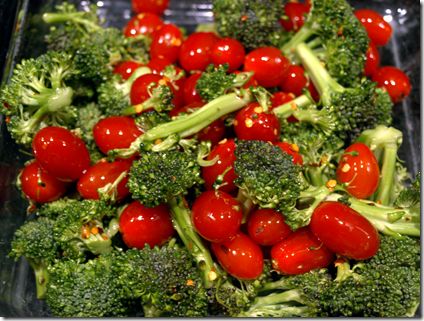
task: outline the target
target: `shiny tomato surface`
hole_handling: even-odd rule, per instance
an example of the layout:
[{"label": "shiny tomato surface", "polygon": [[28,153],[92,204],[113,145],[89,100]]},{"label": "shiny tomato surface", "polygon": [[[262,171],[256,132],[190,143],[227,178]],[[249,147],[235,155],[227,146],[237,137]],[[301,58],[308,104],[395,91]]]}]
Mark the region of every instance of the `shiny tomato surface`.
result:
[{"label": "shiny tomato surface", "polygon": [[170,0],[131,0],[132,8],[135,13],[139,13],[150,12],[154,13],[160,16],[161,15],[163,14],[165,10],[169,8]]},{"label": "shiny tomato surface", "polygon": [[233,38],[227,37],[226,38],[222,38],[216,41],[212,47],[210,57],[211,63],[217,67],[226,63],[228,63],[228,68],[227,72],[231,72],[236,70],[240,68],[243,64],[246,52],[242,44],[237,40]]},{"label": "shiny tomato surface", "polygon": [[156,31],[160,29],[163,25],[163,21],[158,15],[154,13],[143,12],[139,13],[131,19],[129,21],[125,27],[123,32],[126,37],[131,37],[139,35],[144,35],[152,38]]},{"label": "shiny tomato surface", "polygon": [[299,164],[297,165],[303,166],[303,160],[302,156],[301,156],[293,145],[287,142],[277,142],[275,145],[279,146],[282,150],[293,157],[293,160],[294,164]]},{"label": "shiny tomato surface", "polygon": [[124,80],[128,80],[128,79],[134,71],[136,69],[140,67],[140,64],[136,63],[138,62],[130,61],[127,61],[120,63],[114,68],[113,73],[117,73],[121,75]]},{"label": "shiny tomato surface", "polygon": [[76,181],[90,165],[90,155],[84,142],[74,133],[62,127],[45,127],[38,131],[34,137],[32,145],[33,154],[35,158],[46,171],[60,180],[71,182]]},{"label": "shiny tomato surface", "polygon": [[322,203],[315,209],[311,218],[310,228],[315,237],[325,244],[324,245],[333,251],[343,256],[357,260],[363,260],[368,259],[375,255],[379,247],[380,241],[379,233],[367,219],[359,213],[348,206],[339,202],[331,201],[327,201]]},{"label": "shiny tomato surface", "polygon": [[392,66],[384,66],[379,68],[375,71],[371,77],[371,81],[377,82],[377,86],[382,88],[386,90],[391,98],[393,103],[397,103],[401,101],[409,95],[412,87],[410,81],[409,76],[405,74],[402,70]]},{"label": "shiny tomato surface", "polygon": [[223,269],[229,274],[241,280],[253,280],[260,276],[263,270],[263,255],[261,249],[258,244],[254,243],[248,236],[240,232],[238,232],[232,239],[221,243],[211,243],[211,249]]},{"label": "shiny tomato surface", "polygon": [[178,60],[178,56],[180,51],[183,40],[183,36],[180,29],[176,25],[170,24],[164,24],[160,29],[156,31],[152,39],[149,52],[150,58],[153,59],[158,57],[165,58],[174,63]]},{"label": "shiny tomato surface", "polygon": [[181,47],[179,55],[179,62],[182,68],[188,72],[205,71],[207,66],[211,63],[210,55],[211,55],[212,48],[215,43],[219,38],[215,33],[209,32],[195,32],[188,36],[184,41]]},{"label": "shiny tomato surface", "polygon": [[377,12],[373,10],[369,9],[361,9],[354,12],[354,14],[365,28],[367,32],[369,38],[373,41],[376,46],[382,46],[386,45],[389,41],[391,37],[392,33],[392,28],[390,24],[384,20],[384,18]]}]

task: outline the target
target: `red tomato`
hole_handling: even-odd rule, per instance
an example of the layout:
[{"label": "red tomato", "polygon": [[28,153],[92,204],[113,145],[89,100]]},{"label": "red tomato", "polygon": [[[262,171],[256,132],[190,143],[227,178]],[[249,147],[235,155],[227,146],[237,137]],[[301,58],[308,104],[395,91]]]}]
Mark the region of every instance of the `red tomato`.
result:
[{"label": "red tomato", "polygon": [[149,54],[151,59],[159,57],[168,59],[171,63],[175,63],[178,59],[178,57],[183,39],[183,36],[180,29],[176,26],[172,24],[164,24],[154,35],[150,47]]},{"label": "red tomato", "polygon": [[343,256],[357,260],[364,260],[370,258],[375,255],[379,247],[380,239],[378,232],[370,222],[358,212],[346,205],[339,202],[330,201],[323,202],[315,209],[311,218],[310,228],[315,237],[321,241],[326,246],[333,251]]},{"label": "red tomato", "polygon": [[233,164],[236,159],[234,154],[235,146],[234,139],[225,139],[215,146],[209,155],[206,159],[211,160],[218,156],[218,160],[214,165],[205,167],[202,168],[202,179],[205,181],[204,186],[209,190],[213,190],[212,186],[216,179],[218,175],[223,174],[225,170],[231,167],[229,171],[225,173],[223,182],[228,183],[219,188],[220,191],[229,192],[233,191],[236,187],[233,182],[237,177],[234,172]]},{"label": "red tomato", "polygon": [[[270,98],[271,104],[271,109],[275,108],[288,102],[294,99],[295,97],[294,93],[277,92],[273,94],[274,95]],[[299,122],[299,120],[297,119],[292,115],[287,118],[288,123],[289,122]]]},{"label": "red tomato", "polygon": [[161,246],[171,239],[175,231],[168,208],[162,203],[155,207],[147,208],[138,201],[134,201],[125,208],[119,219],[120,232],[125,243],[128,247],[133,248],[143,249],[146,243],[152,248],[155,246]]},{"label": "red tomato", "polygon": [[152,38],[155,32],[161,28],[163,24],[163,21],[157,14],[153,13],[144,12],[138,14],[131,19],[126,25],[123,32],[126,37],[130,37],[135,36],[141,34]]},{"label": "red tomato", "polygon": [[192,206],[192,219],[194,227],[199,234],[205,239],[211,242],[217,243],[225,241],[229,239],[235,235],[240,227],[243,215],[238,201],[230,195],[221,191],[211,191],[206,191],[196,198]]},{"label": "red tomato", "polygon": [[298,148],[295,144],[295,147],[294,145],[287,142],[277,142],[275,145],[279,146],[282,150],[288,154],[293,156],[293,160],[294,164],[299,164],[297,165],[303,166],[303,160],[302,156],[298,153]]},{"label": "red tomato", "polygon": [[162,57],[158,57],[151,59],[146,66],[150,68],[153,74],[155,74],[162,75],[163,72],[168,65],[172,65],[172,63],[169,59]]},{"label": "red tomato", "polygon": [[160,16],[161,15],[163,14],[165,10],[169,8],[169,5],[170,1],[168,0],[131,0],[132,8],[135,13],[146,12],[151,12],[156,14]]},{"label": "red tomato", "polygon": [[[77,189],[83,198],[99,200],[99,196],[98,189],[103,187],[108,184],[113,184],[118,177],[125,171],[129,172],[131,165],[129,162],[117,161],[110,163],[106,161],[102,161],[89,167],[80,178],[77,185]],[[115,199],[118,201],[123,199],[130,194],[129,190],[126,186],[128,182],[128,177],[126,175],[116,187],[117,195]]]},{"label": "red tomato", "polygon": [[35,202],[42,203],[52,202],[57,200],[63,196],[66,193],[69,183],[59,180],[55,177],[44,170],[38,162],[34,160],[24,168],[21,174],[21,188],[23,193],[31,200]]},{"label": "red tomato", "polygon": [[[380,172],[378,163],[372,151],[368,147],[368,146],[362,143],[354,143],[346,149],[339,162],[336,173],[338,182],[341,183],[349,183],[349,186],[346,187],[347,191],[357,198],[362,199],[371,196],[377,189],[379,181]],[[355,156],[347,154],[356,151],[360,154]]]},{"label": "red tomato", "polygon": [[[207,141],[207,140],[211,141],[212,146],[216,145],[221,139],[224,133],[225,129],[225,125],[222,119],[217,119],[206,127],[198,132],[198,140],[201,141]],[[171,117],[176,116],[180,113],[192,113],[191,108],[195,109],[203,107],[207,103],[203,102],[195,102],[178,109],[174,108],[169,114]],[[188,138],[192,138],[194,135],[187,137]]]},{"label": "red tomato", "polygon": [[304,24],[305,18],[306,20],[305,14],[309,13],[309,7],[303,3],[297,2],[289,2],[284,5],[284,18],[279,19],[281,26],[287,31],[292,31],[297,32]]},{"label": "red tomato", "polygon": [[[256,87],[260,86],[259,85],[254,76],[255,75],[253,75],[246,84],[241,87],[245,89],[251,88],[249,87],[251,86]],[[241,73],[241,71],[235,71],[232,73],[237,74]]]},{"label": "red tomato", "polygon": [[279,86],[282,90],[288,93],[292,93],[296,96],[299,96],[303,94],[303,88],[306,88],[310,93],[314,101],[318,102],[320,97],[318,92],[315,87],[313,83],[302,66],[296,65],[290,65],[288,72]]},{"label": "red tomato", "polygon": [[[150,87],[153,88],[159,86],[159,82],[163,80],[163,77],[157,74],[150,73],[152,74],[145,74],[137,78],[132,84],[130,93],[131,105],[137,105],[142,103],[151,97],[149,93],[150,84],[154,83],[154,85]],[[151,108],[142,111],[147,111],[153,109]]]},{"label": "red tomato", "polygon": [[284,222],[285,218],[281,213],[277,213],[272,209],[258,209],[249,216],[247,224],[249,237],[256,243],[260,245],[270,246],[278,243],[289,236],[292,232],[290,226]]},{"label": "red tomato", "polygon": [[182,68],[188,72],[195,71],[205,71],[207,66],[211,63],[210,56],[213,46],[219,38],[215,33],[209,32],[195,32],[188,36],[182,44],[181,49],[179,55],[179,62]]},{"label": "red tomato", "polygon": [[286,57],[284,57],[280,49],[273,47],[261,47],[252,51],[245,56],[244,67],[244,71],[253,71],[255,78],[260,86],[267,87],[271,87],[278,86],[283,80],[289,68],[290,63]]},{"label": "red tomato", "polygon": [[370,76],[378,69],[380,61],[380,57],[379,54],[378,49],[375,44],[371,41],[370,40],[369,45],[369,46],[366,53],[366,64],[364,70],[364,76]]},{"label": "red tomato", "polygon": [[212,47],[210,57],[211,62],[217,67],[226,63],[230,64],[227,72],[231,72],[236,70],[240,68],[244,62],[245,54],[245,50],[242,44],[237,40],[233,38],[227,37],[226,38],[222,38],[215,42],[215,43]]},{"label": "red tomato", "polygon": [[370,39],[377,47],[386,45],[389,41],[392,33],[392,28],[389,23],[385,21],[381,15],[375,11],[370,9],[361,9],[354,12],[354,14],[365,28]]},{"label": "red tomato", "polygon": [[[103,153],[107,154],[108,151],[114,149],[121,149],[128,148],[135,139],[144,133],[143,130],[136,125],[133,118],[121,116],[112,116],[101,120],[93,127],[93,133],[94,139],[98,147]],[[136,158],[134,156],[124,161],[132,162]]]},{"label": "red tomato", "polygon": [[126,61],[119,64],[114,68],[113,73],[117,73],[121,75],[124,80],[128,80],[128,79],[134,71],[136,69],[140,67],[141,65],[136,62],[132,61]]},{"label": "red tomato", "polygon": [[397,68],[392,66],[385,66],[376,70],[376,72],[372,75],[371,80],[377,82],[377,86],[386,89],[392,100],[394,104],[401,101],[409,95],[411,90],[411,86],[409,78],[404,72]]},{"label": "red tomato", "polygon": [[60,180],[71,182],[76,181],[90,165],[90,156],[86,146],[80,137],[72,132],[62,127],[45,127],[37,132],[34,137],[32,145],[33,154],[35,158],[46,171]]},{"label": "red tomato", "polygon": [[280,123],[277,116],[271,112],[264,112],[262,106],[257,102],[253,102],[244,107],[237,113],[234,124],[234,130],[238,138],[244,140],[261,140],[273,143],[277,142],[281,132]]},{"label": "red tomato", "polygon": [[313,234],[308,226],[306,226],[298,229],[287,237],[287,238],[273,246],[271,250],[271,255],[273,267],[282,274],[292,275],[303,274],[308,272],[316,268],[326,268],[332,263],[335,257],[335,253],[322,244]]},{"label": "red tomato", "polygon": [[202,73],[198,72],[193,74],[188,77],[184,84],[183,90],[184,98],[184,102],[186,105],[197,102],[202,102],[202,98],[197,92],[196,86],[197,82],[197,80],[201,77]]},{"label": "red tomato", "polygon": [[238,231],[237,234],[230,240],[220,243],[211,243],[211,249],[222,267],[227,273],[241,280],[250,280],[258,278],[262,274],[263,268],[263,255],[261,249],[258,244],[254,243],[248,236]]}]

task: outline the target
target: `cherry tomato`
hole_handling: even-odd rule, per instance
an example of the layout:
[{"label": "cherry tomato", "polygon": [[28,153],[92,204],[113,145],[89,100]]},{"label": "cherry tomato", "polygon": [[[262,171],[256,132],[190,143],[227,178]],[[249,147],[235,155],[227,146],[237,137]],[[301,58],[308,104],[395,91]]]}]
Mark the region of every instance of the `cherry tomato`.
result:
[{"label": "cherry tomato", "polygon": [[303,160],[302,156],[298,153],[298,149],[297,145],[288,143],[289,142],[277,142],[275,145],[279,146],[282,150],[288,154],[293,156],[293,160],[294,164],[299,164],[297,165],[303,166]]},{"label": "cherry tomato", "polygon": [[308,226],[306,226],[298,229],[287,237],[287,238],[273,246],[271,250],[271,255],[273,267],[282,274],[292,275],[303,274],[308,272],[316,268],[326,268],[332,263],[335,257],[335,253],[329,249],[320,241],[315,237]]},{"label": "cherry tomato", "polygon": [[138,201],[134,201],[127,206],[122,213],[119,219],[120,232],[125,243],[128,247],[133,248],[143,249],[147,243],[152,248],[155,246],[161,246],[171,239],[174,234],[175,230],[173,226],[170,214],[168,208],[162,203],[155,207],[147,208]]},{"label": "cherry tomato", "polygon": [[[103,153],[107,154],[108,151],[114,149],[121,149],[128,148],[135,139],[144,133],[143,130],[136,125],[133,118],[122,116],[112,116],[101,120],[93,127],[93,133],[94,139],[98,147]],[[130,158],[124,160],[126,161],[131,162],[137,157],[134,156]]]},{"label": "cherry tomato", "polygon": [[45,127],[37,132],[34,137],[32,145],[33,154],[35,158],[46,171],[60,180],[71,182],[76,181],[90,165],[90,156],[86,146],[82,140],[74,133],[62,127]]},{"label": "cherry tomato", "polygon": [[[282,92],[281,91],[273,94],[274,95],[270,98],[271,104],[271,109],[275,108],[288,102],[294,99],[295,97],[294,93],[290,93]],[[292,115],[287,118],[288,123],[289,122],[299,122],[299,120],[297,119]]]},{"label": "cherry tomato", "polygon": [[202,98],[197,92],[196,86],[197,82],[197,80],[201,77],[202,73],[198,72],[193,74],[188,77],[184,84],[183,92],[184,96],[184,101],[186,105],[197,102],[202,102]]},{"label": "cherry tomato", "polygon": [[21,188],[23,193],[31,200],[35,202],[42,203],[52,202],[57,200],[63,196],[66,192],[69,184],[68,182],[61,181],[43,169],[39,163],[35,160],[26,165],[21,174]]},{"label": "cherry tomato", "polygon": [[314,101],[318,102],[320,96],[313,83],[302,66],[296,65],[290,65],[287,73],[282,82],[279,86],[282,90],[288,93],[292,93],[296,96],[299,96],[303,94],[303,88],[306,88],[310,93]]},{"label": "cherry tomato", "polygon": [[289,2],[284,5],[284,18],[279,19],[281,26],[287,31],[292,31],[297,32],[303,25],[306,18],[305,16],[309,11],[308,5],[298,2]]},{"label": "cherry tomato", "polygon": [[131,19],[129,20],[124,29],[124,35],[127,37],[131,37],[136,36],[140,34],[153,38],[154,33],[162,27],[163,21],[157,14],[153,13],[143,12],[144,13],[139,13]]},{"label": "cherry tomato", "polygon": [[172,65],[172,63],[169,59],[162,57],[157,57],[152,59],[145,65],[150,68],[153,74],[163,75],[162,74],[163,72],[168,65]]},{"label": "cherry tomato", "polygon": [[[137,78],[132,84],[130,93],[131,105],[137,105],[142,103],[151,97],[149,93],[149,87],[154,88],[159,86],[159,82],[163,80],[163,77],[157,74],[150,73],[152,74],[145,74]],[[143,110],[144,111],[152,110],[154,108]],[[151,86],[152,82],[154,85]]]},{"label": "cherry tomato", "polygon": [[217,243],[225,241],[229,239],[235,235],[240,227],[243,215],[239,204],[237,200],[227,193],[220,191],[214,191],[210,190],[202,193],[195,200],[192,206],[192,219],[194,227],[199,234],[205,239],[211,242]]},{"label": "cherry tomato", "polygon": [[163,14],[165,10],[169,8],[169,5],[170,1],[168,0],[131,0],[132,8],[135,13],[151,12],[156,14],[160,16],[161,15]]},{"label": "cherry tomato", "polygon": [[227,72],[231,72],[236,70],[240,68],[244,62],[245,54],[245,50],[242,44],[237,40],[233,38],[227,37],[226,38],[222,38],[215,42],[215,43],[212,47],[210,57],[210,61],[217,67],[226,63],[230,64]]},{"label": "cherry tomato", "polygon": [[[253,75],[246,84],[241,87],[245,89],[251,88],[249,87],[251,86],[256,87],[260,86],[259,85],[254,76],[255,75]],[[235,71],[232,73],[237,74],[241,73],[241,71]]]},{"label": "cherry tomato", "polygon": [[[225,125],[222,119],[217,119],[206,127],[199,131],[197,137],[199,141],[211,141],[212,146],[216,145],[219,142],[223,135],[225,130]],[[171,117],[176,116],[180,113],[192,113],[191,109],[197,109],[202,107],[207,104],[204,102],[195,102],[178,109],[174,108],[169,114]],[[188,139],[193,137],[194,135],[187,137]]]},{"label": "cherry tomato", "polygon": [[241,280],[250,280],[258,278],[262,274],[263,268],[263,255],[261,249],[258,244],[254,243],[248,236],[238,231],[235,236],[229,240],[221,243],[211,243],[211,249],[220,264],[225,271],[232,276]]},{"label": "cherry tomato", "polygon": [[136,69],[140,67],[141,65],[136,62],[132,61],[126,61],[121,63],[120,63],[114,68],[113,73],[117,73],[121,75],[124,80],[128,80],[128,79],[134,71]]},{"label": "cherry tomato", "polygon": [[333,201],[324,201],[314,211],[311,218],[310,228],[315,237],[321,241],[326,246],[333,251],[343,256],[357,260],[363,260],[368,259],[375,255],[379,247],[380,239],[378,232],[370,222],[366,218],[356,211],[348,206],[339,202]]},{"label": "cherry tomato", "polygon": [[376,72],[372,75],[371,80],[377,82],[377,86],[386,89],[392,100],[394,104],[401,101],[409,95],[411,90],[411,86],[409,78],[404,72],[397,68],[392,66],[385,66],[376,70]]},{"label": "cherry tomato", "polygon": [[229,192],[233,191],[236,187],[233,182],[237,177],[234,172],[233,164],[236,159],[234,154],[235,146],[234,139],[224,139],[215,146],[209,155],[206,159],[211,160],[218,156],[218,159],[214,165],[205,167],[202,168],[202,178],[205,182],[204,185],[208,190],[212,190],[214,188],[212,186],[216,179],[218,175],[222,175],[224,171],[231,167],[229,171],[225,173],[223,183],[228,183],[219,188],[220,191]]},{"label": "cherry tomato", "polygon": [[381,15],[375,11],[370,9],[361,9],[354,12],[354,14],[365,28],[370,39],[377,47],[386,45],[389,41],[391,37],[392,32],[392,28],[389,23],[385,21]]},{"label": "cherry tomato", "polygon": [[183,40],[183,36],[180,29],[176,26],[172,24],[165,24],[157,31],[156,31],[152,39],[149,52],[150,58],[153,59],[159,57],[165,58],[174,63],[178,60],[178,57]]},{"label": "cherry tomato", "polygon": [[[105,161],[101,161],[94,165],[90,166],[78,180],[77,189],[83,198],[99,200],[100,199],[98,189],[102,188],[108,184],[113,184],[118,177],[125,171],[129,172],[132,163],[121,161],[115,161],[111,163]],[[115,189],[117,193],[116,200],[118,201],[123,199],[130,194],[129,190],[126,186],[128,182],[128,178],[126,175],[119,183]]]},{"label": "cherry tomato", "polygon": [[366,64],[364,70],[364,76],[370,76],[378,69],[380,62],[380,58],[379,54],[378,49],[375,44],[371,41],[370,40],[369,45],[369,46],[366,53]]},{"label": "cherry tomato", "polygon": [[260,86],[267,87],[267,88],[277,86],[282,82],[289,68],[290,63],[286,57],[284,57],[280,49],[273,47],[261,47],[252,51],[245,56],[244,67],[244,71],[253,71],[255,78]]},{"label": "cherry tomato", "polygon": [[[354,143],[345,150],[339,162],[336,173],[338,182],[341,183],[350,183],[345,189],[355,197],[361,199],[371,196],[377,189],[379,181],[380,172],[378,163],[372,151],[368,147],[368,146],[362,143]],[[360,154],[356,156],[349,154],[355,151]]]},{"label": "cherry tomato", "polygon": [[271,112],[264,112],[262,106],[257,102],[253,102],[244,107],[237,113],[234,124],[234,130],[238,138],[244,140],[261,140],[273,143],[277,142],[281,132],[280,123],[277,116]]},{"label": "cherry tomato", "polygon": [[256,243],[260,245],[270,246],[278,243],[289,236],[292,232],[290,226],[284,222],[285,218],[281,213],[277,213],[272,209],[258,209],[249,216],[247,224],[248,228],[248,234],[251,239]]},{"label": "cherry tomato", "polygon": [[207,66],[211,63],[210,57],[213,46],[219,38],[215,33],[209,32],[195,32],[188,36],[182,44],[181,49],[179,55],[179,62],[182,68],[188,72],[195,71],[205,71]]}]

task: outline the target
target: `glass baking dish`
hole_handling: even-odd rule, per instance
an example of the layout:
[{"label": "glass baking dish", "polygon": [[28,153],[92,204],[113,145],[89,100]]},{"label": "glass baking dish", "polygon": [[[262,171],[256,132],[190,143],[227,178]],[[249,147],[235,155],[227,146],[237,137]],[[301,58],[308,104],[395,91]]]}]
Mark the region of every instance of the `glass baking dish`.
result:
[{"label": "glass baking dish", "polygon": [[[16,187],[16,176],[26,160],[31,158],[22,148],[14,143],[6,129],[4,117],[0,114],[0,211],[1,215],[0,234],[0,317],[53,317],[44,300],[36,299],[34,274],[25,258],[20,258],[17,262],[7,258],[13,234],[24,221],[33,218],[26,215],[27,202]],[[421,140],[420,105],[420,3],[415,0],[400,1],[390,0],[352,0],[351,2],[355,9],[368,8],[378,11],[393,26],[393,35],[388,45],[380,49],[381,61],[380,65],[393,65],[403,70],[410,78],[413,87],[409,97],[394,106],[393,126],[403,131],[404,139],[399,154],[413,178],[420,169]],[[35,57],[45,52],[46,48],[43,39],[49,27],[42,22],[41,17],[44,12],[52,11],[55,5],[62,1],[56,0],[15,0],[6,7],[5,2],[0,3],[0,25],[2,32],[3,44],[0,50],[0,74],[3,86],[9,80],[13,66],[23,58]],[[163,17],[165,22],[173,23],[185,29],[188,34],[194,31],[198,23],[208,23],[213,21],[212,0],[171,0],[170,8],[165,12]],[[105,26],[123,27],[132,15],[130,0],[105,0],[96,2],[100,6],[99,14],[106,19]],[[68,1],[76,4],[79,9],[97,1]],[[419,310],[417,315],[421,315]]]}]

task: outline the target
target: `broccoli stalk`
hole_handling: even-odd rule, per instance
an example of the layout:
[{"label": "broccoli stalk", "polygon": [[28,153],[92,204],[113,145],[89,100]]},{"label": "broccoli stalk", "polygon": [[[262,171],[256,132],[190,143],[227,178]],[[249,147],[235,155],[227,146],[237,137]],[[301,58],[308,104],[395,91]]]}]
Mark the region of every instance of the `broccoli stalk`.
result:
[{"label": "broccoli stalk", "polygon": [[398,150],[402,142],[403,135],[402,132],[392,127],[387,127],[383,125],[380,125],[375,128],[363,131],[355,141],[357,142],[366,144],[374,154],[379,165],[380,171],[380,177],[378,186],[376,191],[369,199],[375,202],[379,201],[383,205],[391,206],[397,197],[400,191],[404,189],[402,182],[410,176],[406,172],[401,172],[401,166],[397,166],[398,162]]}]

